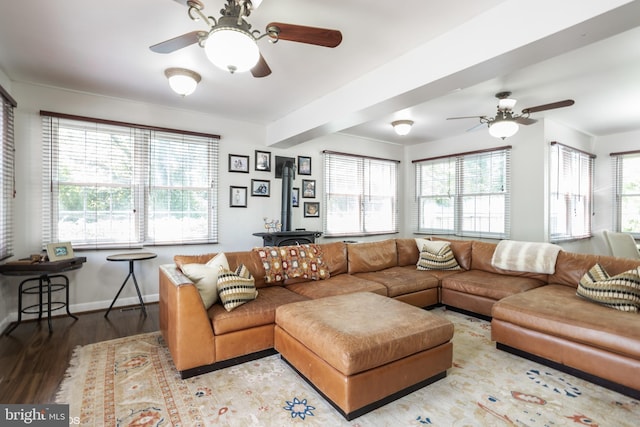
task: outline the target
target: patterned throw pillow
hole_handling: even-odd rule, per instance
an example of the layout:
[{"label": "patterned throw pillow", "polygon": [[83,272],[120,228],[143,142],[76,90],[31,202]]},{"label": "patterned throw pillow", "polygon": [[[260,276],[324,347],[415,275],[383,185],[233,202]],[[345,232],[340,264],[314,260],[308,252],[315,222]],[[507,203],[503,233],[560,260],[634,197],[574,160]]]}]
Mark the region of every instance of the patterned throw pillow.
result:
[{"label": "patterned throw pillow", "polygon": [[231,311],[239,306],[256,299],[258,292],[255,286],[255,281],[248,269],[242,263],[234,272],[227,269],[221,271],[218,277],[217,286],[220,299],[222,304],[227,311]]},{"label": "patterned throw pillow", "polygon": [[450,242],[438,241],[424,243],[417,264],[417,270],[459,270],[461,269],[450,247]]},{"label": "patterned throw pillow", "polygon": [[221,252],[205,264],[190,263],[182,265],[181,270],[194,284],[197,288],[206,309],[208,309],[217,301],[218,297],[217,281],[221,269],[229,269],[228,261],[225,254]]},{"label": "patterned throw pillow", "polygon": [[284,281],[284,276],[282,266],[282,262],[278,248],[279,247],[260,247],[253,250],[259,255],[266,273],[265,278],[265,282],[270,284]]},{"label": "patterned throw pillow", "polygon": [[280,248],[280,254],[282,261],[282,267],[285,279],[301,278],[315,280],[325,279],[329,277],[329,272],[324,263],[322,256],[322,250],[318,245],[312,244],[303,244],[305,245],[285,246]]},{"label": "patterned throw pillow", "polygon": [[611,277],[609,275],[600,264],[596,264],[580,279],[576,293],[577,295],[586,299],[621,311],[630,312],[636,312],[640,311],[640,274],[639,269],[633,269]]}]

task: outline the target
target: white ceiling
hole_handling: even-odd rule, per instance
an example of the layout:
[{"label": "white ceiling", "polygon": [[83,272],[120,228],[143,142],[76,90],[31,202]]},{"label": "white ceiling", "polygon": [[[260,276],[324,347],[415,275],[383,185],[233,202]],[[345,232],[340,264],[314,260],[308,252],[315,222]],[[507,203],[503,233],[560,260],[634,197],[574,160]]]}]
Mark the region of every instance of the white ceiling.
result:
[{"label": "white ceiling", "polygon": [[[254,29],[262,31],[269,22],[276,21],[342,30],[343,43],[333,49],[282,41],[274,45],[264,39],[259,42],[261,51],[273,72],[270,76],[257,80],[248,73],[230,74],[216,68],[208,62],[201,47],[193,45],[168,55],[152,53],[148,47],[162,41],[204,27],[188,18],[186,7],[173,0],[114,0],[95,2],[83,0],[21,0],[2,3],[0,7],[0,68],[12,81],[44,85],[203,112],[268,126],[421,45],[502,4],[505,0],[450,0],[446,2],[411,0],[388,2],[365,0],[266,0],[248,19]],[[518,102],[515,110],[568,98],[576,99],[573,107],[536,114],[534,118],[551,117],[594,136],[640,129],[640,28],[632,28],[625,18],[619,27],[598,33],[609,35],[625,30],[620,34],[528,67],[501,74],[498,60],[493,62],[493,79],[479,82],[444,96],[416,100],[399,111],[379,107],[379,116],[364,115],[358,125],[340,131],[365,138],[395,143],[412,144],[449,137],[462,133],[477,123],[473,120],[446,121],[447,116],[494,115],[496,102],[492,94],[509,89]],[[194,94],[181,99],[170,90],[163,73],[169,67],[189,68],[202,74],[202,80]],[[394,135],[388,123],[399,117],[412,119],[417,123],[409,136],[401,138]],[[217,17],[224,0],[204,0],[206,14]]]}]

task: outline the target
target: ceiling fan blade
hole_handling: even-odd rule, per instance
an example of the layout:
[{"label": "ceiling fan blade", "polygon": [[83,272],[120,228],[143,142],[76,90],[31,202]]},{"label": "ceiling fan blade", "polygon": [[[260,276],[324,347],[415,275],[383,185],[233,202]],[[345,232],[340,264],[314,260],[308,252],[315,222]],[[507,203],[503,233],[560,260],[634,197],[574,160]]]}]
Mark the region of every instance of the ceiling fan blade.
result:
[{"label": "ceiling fan blade", "polygon": [[465,119],[475,118],[482,119],[487,117],[485,116],[462,116],[458,117],[451,117],[446,119],[446,120],[450,120]]},{"label": "ceiling fan blade", "polygon": [[466,130],[466,132],[472,132],[477,131],[485,127],[486,125],[486,123],[479,123]]},{"label": "ceiling fan blade", "polygon": [[522,125],[529,125],[533,124],[537,122],[537,120],[525,117],[518,117],[514,120],[518,123]]},{"label": "ceiling fan blade", "polygon": [[333,48],[338,46],[342,40],[342,36],[341,31],[321,28],[274,22],[267,25],[267,31],[269,34],[271,28],[274,28],[278,34],[277,39],[297,42]]},{"label": "ceiling fan blade", "polygon": [[259,59],[256,64],[251,70],[252,76],[258,78],[265,77],[271,74],[271,70],[267,63],[261,53]]},{"label": "ceiling fan blade", "polygon": [[523,109],[522,112],[524,114],[531,113],[548,110],[566,107],[573,105],[575,103],[574,100],[569,99],[561,101],[537,106]]},{"label": "ceiling fan blade", "polygon": [[167,54],[188,46],[199,42],[201,38],[207,35],[207,32],[203,31],[193,31],[157,44],[150,46],[150,50],[156,53]]}]

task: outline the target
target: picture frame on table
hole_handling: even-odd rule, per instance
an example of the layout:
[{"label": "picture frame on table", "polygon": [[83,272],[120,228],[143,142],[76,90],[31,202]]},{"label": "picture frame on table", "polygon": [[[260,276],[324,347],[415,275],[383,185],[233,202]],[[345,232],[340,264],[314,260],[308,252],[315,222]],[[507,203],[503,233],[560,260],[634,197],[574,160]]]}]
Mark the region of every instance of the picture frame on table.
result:
[{"label": "picture frame on table", "polygon": [[230,207],[238,207],[247,208],[247,196],[248,188],[244,186],[230,186]]},{"label": "picture frame on table", "polygon": [[320,212],[318,211],[320,210],[319,206],[319,202],[304,202],[304,217],[319,217]]},{"label": "picture frame on table", "polygon": [[49,261],[56,261],[74,258],[74,254],[73,249],[70,242],[59,242],[55,243],[51,243],[47,245],[47,254]]},{"label": "picture frame on table", "polygon": [[271,172],[271,152],[255,150],[255,163],[254,168],[256,171],[260,171]]},{"label": "picture frame on table", "polygon": [[265,180],[251,179],[251,195],[257,197],[270,197],[270,180]]},{"label": "picture frame on table", "polygon": [[304,198],[315,198],[316,196],[316,181],[314,180],[307,180],[303,179],[302,182],[302,189],[303,193],[302,196]]},{"label": "picture frame on table", "polygon": [[229,172],[245,173],[249,173],[249,156],[245,155],[229,154],[229,163],[228,168]]},{"label": "picture frame on table", "polygon": [[312,174],[312,170],[311,165],[312,165],[312,161],[311,157],[302,156],[298,156],[298,174],[301,175],[310,175]]},{"label": "picture frame on table", "polygon": [[299,207],[300,193],[300,189],[297,187],[292,187],[292,207]]}]

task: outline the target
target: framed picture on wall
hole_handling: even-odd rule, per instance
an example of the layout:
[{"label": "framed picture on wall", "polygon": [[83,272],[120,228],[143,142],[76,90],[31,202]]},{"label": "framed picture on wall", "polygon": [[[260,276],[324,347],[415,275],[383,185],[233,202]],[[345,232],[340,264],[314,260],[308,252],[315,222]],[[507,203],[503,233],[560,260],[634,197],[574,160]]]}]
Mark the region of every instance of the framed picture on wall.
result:
[{"label": "framed picture on wall", "polygon": [[292,190],[292,207],[299,207],[300,189],[295,187],[293,187]]},{"label": "framed picture on wall", "polygon": [[270,180],[263,180],[251,179],[251,195],[259,197],[270,197]]},{"label": "framed picture on wall", "polygon": [[255,171],[271,171],[271,153],[266,151],[262,151],[256,150],[255,153]]},{"label": "framed picture on wall", "polygon": [[304,202],[304,217],[319,217],[319,202]]},{"label": "framed picture on wall", "polygon": [[235,186],[230,186],[230,207],[247,207],[247,191],[248,191],[247,187]]},{"label": "framed picture on wall", "polygon": [[315,198],[316,196],[316,187],[315,189],[316,181],[314,180],[302,180],[303,195],[301,196],[304,198]]},{"label": "framed picture on wall", "polygon": [[229,169],[228,167],[229,172],[249,173],[249,156],[232,154],[229,154]]},{"label": "framed picture on wall", "polygon": [[295,158],[289,157],[275,156],[275,177],[278,178],[282,178],[283,168],[285,162],[290,161],[293,166],[292,170],[293,172],[293,177],[291,178],[295,179]]},{"label": "framed picture on wall", "polygon": [[311,157],[299,156],[298,157],[298,174],[301,175],[310,175],[312,174],[311,163]]}]

